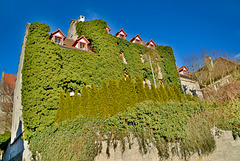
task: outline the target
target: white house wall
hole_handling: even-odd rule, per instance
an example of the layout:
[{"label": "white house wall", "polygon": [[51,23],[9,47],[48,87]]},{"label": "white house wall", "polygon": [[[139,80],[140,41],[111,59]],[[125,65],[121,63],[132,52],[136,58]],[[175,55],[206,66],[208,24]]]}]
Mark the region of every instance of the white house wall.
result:
[{"label": "white house wall", "polygon": [[58,32],[58,33],[55,34],[55,36],[59,37],[63,37],[63,35]]},{"label": "white house wall", "polygon": [[82,40],[81,38],[80,43],[87,44],[87,43],[83,38]]},{"label": "white house wall", "polygon": [[121,35],[125,35],[125,33],[121,31],[120,34]]},{"label": "white house wall", "polygon": [[180,76],[180,79],[182,86],[185,85],[188,87],[187,92],[186,90],[187,94],[192,94],[189,90],[189,89],[194,90],[196,90],[196,93],[200,99],[203,99],[203,95],[201,90],[200,89],[199,83],[195,80],[186,78]]}]

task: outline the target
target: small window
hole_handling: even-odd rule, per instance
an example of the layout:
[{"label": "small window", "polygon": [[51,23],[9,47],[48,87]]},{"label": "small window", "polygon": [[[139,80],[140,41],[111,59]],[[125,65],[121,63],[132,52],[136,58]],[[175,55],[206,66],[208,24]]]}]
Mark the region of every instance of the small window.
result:
[{"label": "small window", "polygon": [[218,90],[220,86],[219,83],[218,83],[214,85],[216,92]]},{"label": "small window", "polygon": [[80,44],[80,49],[85,50],[85,45],[84,44]]},{"label": "small window", "polygon": [[140,43],[140,41],[136,39],[135,42],[136,43]]},{"label": "small window", "polygon": [[231,82],[231,78],[227,78],[227,83],[230,83]]},{"label": "small window", "polygon": [[61,38],[59,38],[55,37],[55,43],[60,44],[61,44]]},{"label": "small window", "polygon": [[121,38],[124,38],[124,36],[122,35],[118,36]]}]

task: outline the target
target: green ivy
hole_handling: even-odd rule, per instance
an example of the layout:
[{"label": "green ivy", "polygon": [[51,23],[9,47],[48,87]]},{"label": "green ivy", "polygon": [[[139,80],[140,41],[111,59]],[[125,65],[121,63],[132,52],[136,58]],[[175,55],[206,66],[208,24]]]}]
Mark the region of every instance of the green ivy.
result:
[{"label": "green ivy", "polygon": [[[36,22],[30,25],[29,32],[27,38],[22,75],[23,82],[22,85],[22,95],[23,115],[25,131],[25,139],[28,140],[37,129],[41,130],[50,125],[53,124],[57,109],[60,101],[59,97],[60,91],[68,92],[78,90],[76,91],[81,92],[84,85],[94,84],[100,88],[102,81],[109,81],[110,79],[119,80],[124,75],[124,70],[134,78],[138,75],[142,78],[146,77],[153,83],[153,78],[149,61],[149,55],[155,70],[157,64],[160,64],[164,77],[164,83],[176,84],[180,87],[175,61],[172,49],[169,47],[157,46],[156,50],[152,50],[142,45],[133,43],[122,39],[107,33],[106,28],[107,25],[105,21],[101,20],[93,20],[95,21],[77,22],[77,32],[79,36],[84,35],[91,42],[91,46],[94,52],[86,52],[77,50],[61,48],[60,46],[49,40],[49,33],[50,29],[48,25]],[[123,51],[127,64],[122,63],[120,56],[120,51]],[[144,59],[144,63],[141,62],[140,55],[141,53]],[[155,76],[157,80],[157,71],[154,70]]]}]

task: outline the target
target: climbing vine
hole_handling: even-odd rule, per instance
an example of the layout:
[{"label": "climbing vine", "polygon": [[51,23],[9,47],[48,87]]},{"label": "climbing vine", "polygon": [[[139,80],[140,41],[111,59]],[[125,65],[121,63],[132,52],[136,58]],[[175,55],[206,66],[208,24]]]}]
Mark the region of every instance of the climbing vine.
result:
[{"label": "climbing vine", "polygon": [[[87,39],[91,42],[91,46],[94,52],[87,52],[69,49],[65,49],[56,44],[49,39],[49,33],[50,29],[48,25],[36,22],[30,25],[29,32],[27,38],[22,75],[23,82],[22,87],[23,120],[25,129],[25,133],[24,137],[28,140],[37,129],[41,130],[53,124],[57,109],[60,101],[59,97],[60,91],[68,92],[77,90],[80,94],[81,93],[83,85],[89,85],[92,83],[99,87],[101,86],[102,80],[109,81],[110,79],[119,80],[124,75],[124,71],[131,75],[134,79],[138,74],[142,79],[146,77],[153,83],[153,79],[157,79],[157,74],[156,67],[158,62],[163,69],[164,81],[166,83],[179,85],[179,80],[176,67],[174,57],[171,47],[157,47],[157,50],[152,50],[145,47],[143,45],[131,43],[126,40],[121,39],[107,33],[106,28],[107,25],[105,21],[101,20],[95,20],[93,21],[79,22],[77,25],[77,29],[78,35],[85,35]],[[156,78],[153,78],[149,62],[149,56],[152,61]],[[122,50],[124,54],[127,62],[127,64],[122,63],[120,56]],[[141,62],[140,55],[141,53],[144,59],[144,63]]]}]

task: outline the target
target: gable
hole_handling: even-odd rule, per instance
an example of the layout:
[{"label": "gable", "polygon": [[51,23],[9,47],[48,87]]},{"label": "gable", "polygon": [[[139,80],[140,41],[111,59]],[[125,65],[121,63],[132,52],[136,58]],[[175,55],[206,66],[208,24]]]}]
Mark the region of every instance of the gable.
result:
[{"label": "gable", "polygon": [[84,38],[83,38],[79,40],[80,43],[87,44],[87,42],[88,41],[84,40]]},{"label": "gable", "polygon": [[60,32],[56,32],[58,33],[54,34],[55,36],[60,37],[64,37]]},{"label": "gable", "polygon": [[121,31],[119,34],[120,35],[125,35],[125,33]]}]

